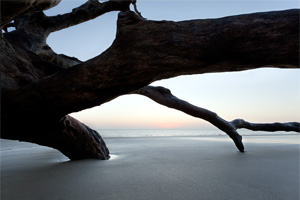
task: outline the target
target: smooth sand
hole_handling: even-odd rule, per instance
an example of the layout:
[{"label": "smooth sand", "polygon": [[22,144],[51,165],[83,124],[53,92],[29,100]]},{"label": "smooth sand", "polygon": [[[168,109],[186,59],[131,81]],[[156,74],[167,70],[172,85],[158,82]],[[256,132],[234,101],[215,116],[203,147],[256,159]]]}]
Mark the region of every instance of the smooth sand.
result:
[{"label": "smooth sand", "polygon": [[56,150],[27,143],[14,142],[6,140],[1,140],[1,200],[36,200],[54,200],[58,199],[77,200],[108,200],[112,199],[129,200],[164,200],[168,199],[175,200],[200,200],[299,200],[299,135],[288,135],[284,136],[245,136],[244,141],[246,153],[238,153],[233,144],[226,136],[204,137],[164,137],[142,138],[106,138],[107,145],[113,155],[111,160],[107,161],[92,160],[70,161]]}]

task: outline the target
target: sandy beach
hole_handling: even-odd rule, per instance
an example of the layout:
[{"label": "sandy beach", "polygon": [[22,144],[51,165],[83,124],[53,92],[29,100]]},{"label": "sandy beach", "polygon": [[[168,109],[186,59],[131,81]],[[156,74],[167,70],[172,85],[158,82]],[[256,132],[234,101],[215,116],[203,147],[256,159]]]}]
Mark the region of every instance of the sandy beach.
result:
[{"label": "sandy beach", "polygon": [[75,200],[108,200],[112,199],[129,200],[164,200],[168,199],[173,200],[229,200],[299,200],[299,152],[300,148],[299,135],[270,135],[266,136],[244,136],[245,153],[238,152],[231,141],[226,136],[184,137],[157,137],[117,138],[104,138],[113,157],[108,161],[90,160],[70,161],[56,150],[28,143],[5,140],[1,140],[1,200],[54,200],[58,199]]}]

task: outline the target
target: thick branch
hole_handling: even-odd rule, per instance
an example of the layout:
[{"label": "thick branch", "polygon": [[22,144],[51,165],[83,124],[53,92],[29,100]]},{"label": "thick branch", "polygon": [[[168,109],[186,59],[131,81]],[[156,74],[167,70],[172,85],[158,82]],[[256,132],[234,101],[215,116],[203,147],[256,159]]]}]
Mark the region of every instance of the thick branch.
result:
[{"label": "thick branch", "polygon": [[299,68],[299,9],[286,11],[250,14],[217,19],[185,21],[181,22],[161,21],[147,21],[143,20],[132,12],[124,12],[119,14],[117,37],[112,46],[106,51],[97,57],[67,70],[62,71],[31,85],[20,91],[10,91],[3,95],[3,102],[7,103],[7,109],[14,109],[15,105],[21,105],[20,110],[35,111],[41,110],[58,115],[61,117],[69,113],[96,106],[147,85],[153,81],[185,74],[197,74],[215,72],[223,72],[244,70],[267,67]]},{"label": "thick branch", "polygon": [[[7,40],[14,45],[30,51],[35,53],[42,58],[66,68],[73,66],[80,63],[79,60],[67,58],[63,56],[56,54],[46,43],[47,38],[51,32],[57,31],[66,28],[70,27],[95,18],[101,15],[111,11],[124,11],[129,10],[129,6],[131,1],[122,0],[116,1],[110,1],[102,3],[96,0],[89,0],[84,4],[77,8],[73,9],[71,13],[68,13],[51,17],[45,16],[43,12],[40,12],[29,15],[21,16],[15,20],[16,31],[11,32],[4,35]],[[59,1],[57,0],[44,0],[39,3],[43,6],[46,2],[54,4],[54,1]],[[26,6],[31,9],[36,8],[36,3],[33,4],[26,1],[27,2]],[[12,6],[7,2],[3,4],[7,8]],[[9,15],[10,13],[5,12],[4,15]],[[40,3],[46,1],[44,4]],[[39,8],[42,9],[41,5]]]}]

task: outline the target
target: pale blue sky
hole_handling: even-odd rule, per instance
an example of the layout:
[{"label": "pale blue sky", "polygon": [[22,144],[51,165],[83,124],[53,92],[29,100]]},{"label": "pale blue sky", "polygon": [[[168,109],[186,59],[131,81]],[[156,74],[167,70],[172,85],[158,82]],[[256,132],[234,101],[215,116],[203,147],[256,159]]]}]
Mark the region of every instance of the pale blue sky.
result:
[{"label": "pale blue sky", "polygon": [[[242,118],[254,122],[271,122],[300,121],[300,69],[259,69],[241,72],[219,73],[177,77],[172,79],[164,80],[153,83],[153,85],[160,85],[169,88],[174,95],[198,106],[212,110],[227,120],[232,120],[236,118]],[[144,97],[136,95],[126,95],[100,106],[77,113],[71,115],[94,128],[206,128],[210,126],[202,120],[191,117],[181,112],[164,107]],[[233,15],[265,11],[290,9],[300,7],[298,0],[270,0],[262,1],[256,0],[248,1],[244,0],[234,1],[221,0],[203,1],[142,1],[138,0],[137,4],[140,11],[144,17],[150,20],[172,20],[176,21],[194,19],[216,18]],[[116,28],[117,12],[111,12],[91,21],[51,34],[47,43],[58,53],[62,53],[85,60],[98,55],[110,46],[115,36]],[[85,2],[84,0],[78,1],[63,0],[58,6],[47,11],[47,15],[61,14],[69,11]]]}]

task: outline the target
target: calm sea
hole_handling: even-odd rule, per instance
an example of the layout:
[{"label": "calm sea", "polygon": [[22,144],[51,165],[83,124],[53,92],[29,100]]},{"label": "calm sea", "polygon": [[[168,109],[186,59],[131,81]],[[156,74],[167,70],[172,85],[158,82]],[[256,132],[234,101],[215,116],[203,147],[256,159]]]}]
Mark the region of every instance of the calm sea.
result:
[{"label": "calm sea", "polygon": [[[217,129],[98,129],[98,134],[99,132],[102,137],[141,137],[162,136],[209,136],[226,135],[225,133]],[[238,131],[240,135],[266,135],[271,134],[269,135],[280,134],[297,134],[299,133],[291,132],[285,132],[281,131],[275,132],[249,131],[251,130],[240,129]]]}]

